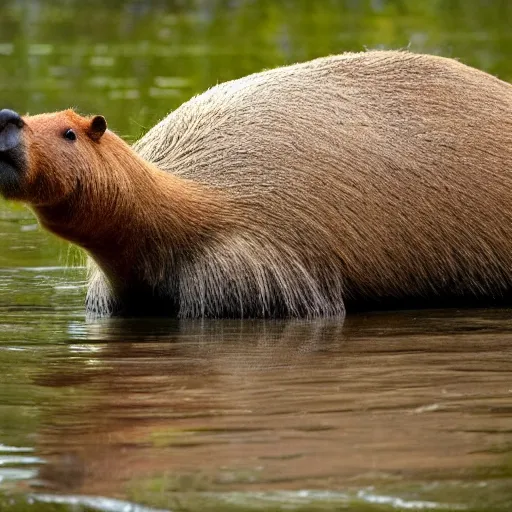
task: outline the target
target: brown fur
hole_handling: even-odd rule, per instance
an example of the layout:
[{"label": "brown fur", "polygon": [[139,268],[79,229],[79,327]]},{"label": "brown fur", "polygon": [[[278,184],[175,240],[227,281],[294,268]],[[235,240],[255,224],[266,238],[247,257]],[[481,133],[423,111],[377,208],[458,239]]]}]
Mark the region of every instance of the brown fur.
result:
[{"label": "brown fur", "polygon": [[[91,122],[70,111],[25,118],[29,174],[20,199],[30,203],[44,227],[85,248],[95,261],[87,301],[89,313],[150,314],[176,314],[182,317],[211,316],[312,316],[344,314],[345,305],[417,299],[435,304],[442,299],[507,297],[512,289],[512,85],[452,60],[403,52],[369,52],[331,57],[268,71],[220,85],[184,104],[146,134],[132,149],[108,130],[97,142],[86,134]],[[74,146],[56,136],[69,124],[80,135]]]}]

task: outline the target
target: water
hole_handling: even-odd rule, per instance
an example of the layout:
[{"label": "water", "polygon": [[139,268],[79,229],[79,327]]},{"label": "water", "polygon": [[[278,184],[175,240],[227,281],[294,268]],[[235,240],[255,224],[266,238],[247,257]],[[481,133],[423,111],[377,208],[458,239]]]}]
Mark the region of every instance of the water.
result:
[{"label": "water", "polygon": [[[199,510],[512,510],[512,315],[510,310],[457,310],[360,314],[341,321],[241,321],[109,320],[84,322],[85,272],[81,253],[42,231],[24,206],[0,202],[0,510]],[[104,113],[111,128],[131,140],[192,95],[216,83],[268,67],[367,46],[404,47],[458,58],[510,81],[512,3],[506,1],[323,1],[319,2],[223,1],[43,1],[4,0],[0,6],[0,95],[4,106],[33,113],[73,107],[84,113]]]},{"label": "water", "polygon": [[[2,368],[0,473],[5,488],[69,497],[86,496],[116,498],[172,510],[224,510],[228,504],[242,511],[259,503],[263,508],[286,504],[309,511],[313,504],[322,510],[349,503],[362,508],[375,500],[390,500],[419,508],[443,504],[476,506],[484,510],[508,510],[512,502],[512,397],[511,370],[512,325],[510,310],[436,311],[355,315],[344,321],[235,321],[109,320],[85,325],[78,297],[59,310],[25,304],[13,309],[4,304],[0,358]],[[19,273],[26,288],[43,288],[36,272]],[[48,272],[44,286],[56,291],[63,283],[60,271]]]}]

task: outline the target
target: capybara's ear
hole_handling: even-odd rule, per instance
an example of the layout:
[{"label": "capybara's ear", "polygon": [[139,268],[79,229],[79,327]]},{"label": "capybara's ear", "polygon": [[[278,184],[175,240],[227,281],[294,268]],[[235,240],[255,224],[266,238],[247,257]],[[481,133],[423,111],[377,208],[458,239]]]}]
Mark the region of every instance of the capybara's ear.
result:
[{"label": "capybara's ear", "polygon": [[104,117],[99,115],[93,118],[87,132],[91,139],[95,141],[99,141],[102,136],[107,129],[107,125],[106,121]]}]

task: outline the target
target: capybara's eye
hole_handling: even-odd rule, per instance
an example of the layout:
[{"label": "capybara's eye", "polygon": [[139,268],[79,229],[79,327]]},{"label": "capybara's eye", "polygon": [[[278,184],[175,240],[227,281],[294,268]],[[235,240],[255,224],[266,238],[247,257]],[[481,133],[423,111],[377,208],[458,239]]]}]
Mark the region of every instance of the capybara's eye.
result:
[{"label": "capybara's eye", "polygon": [[71,141],[75,141],[77,137],[75,133],[72,129],[67,129],[64,134],[64,138],[65,138]]}]

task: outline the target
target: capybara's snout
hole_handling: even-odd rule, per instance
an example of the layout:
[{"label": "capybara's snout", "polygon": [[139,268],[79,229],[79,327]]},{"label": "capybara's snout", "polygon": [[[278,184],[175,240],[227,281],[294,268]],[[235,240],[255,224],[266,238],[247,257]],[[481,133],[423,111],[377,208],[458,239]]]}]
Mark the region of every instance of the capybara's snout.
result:
[{"label": "capybara's snout", "polygon": [[2,109],[0,112],[0,129],[4,129],[8,124],[13,124],[19,128],[21,128],[25,125],[20,115],[16,112],[9,109]]},{"label": "capybara's snout", "polygon": [[0,152],[10,151],[20,143],[20,132],[24,125],[24,121],[18,113],[9,109],[4,109],[0,111]]},{"label": "capybara's snout", "polygon": [[18,113],[9,109],[2,109],[0,112],[0,193],[7,197],[11,197],[19,191],[21,174],[25,166],[25,162],[24,151],[22,145],[22,132],[25,125],[24,121]]}]

